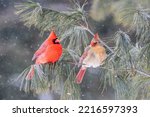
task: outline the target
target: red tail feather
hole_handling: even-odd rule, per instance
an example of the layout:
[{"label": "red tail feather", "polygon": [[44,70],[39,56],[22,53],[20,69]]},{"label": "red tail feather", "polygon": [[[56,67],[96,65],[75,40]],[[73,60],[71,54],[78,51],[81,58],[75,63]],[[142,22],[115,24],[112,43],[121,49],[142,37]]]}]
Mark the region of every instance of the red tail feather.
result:
[{"label": "red tail feather", "polygon": [[81,68],[78,73],[75,80],[76,83],[79,84],[82,82],[84,75],[86,71],[86,68]]},{"label": "red tail feather", "polygon": [[34,74],[34,66],[32,64],[31,67],[27,75],[27,79],[30,80],[33,78]]}]

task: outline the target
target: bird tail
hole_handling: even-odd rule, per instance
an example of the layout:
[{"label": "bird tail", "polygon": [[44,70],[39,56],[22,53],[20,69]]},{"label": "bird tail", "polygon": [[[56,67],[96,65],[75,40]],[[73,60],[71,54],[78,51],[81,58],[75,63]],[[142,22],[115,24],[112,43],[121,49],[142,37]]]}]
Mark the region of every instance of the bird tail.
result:
[{"label": "bird tail", "polygon": [[81,83],[85,74],[86,70],[86,68],[82,68],[82,66],[78,73],[75,80],[76,83],[79,84]]},{"label": "bird tail", "polygon": [[29,80],[31,80],[34,76],[35,70],[34,69],[34,65],[31,65],[31,67],[28,73],[26,78]]}]

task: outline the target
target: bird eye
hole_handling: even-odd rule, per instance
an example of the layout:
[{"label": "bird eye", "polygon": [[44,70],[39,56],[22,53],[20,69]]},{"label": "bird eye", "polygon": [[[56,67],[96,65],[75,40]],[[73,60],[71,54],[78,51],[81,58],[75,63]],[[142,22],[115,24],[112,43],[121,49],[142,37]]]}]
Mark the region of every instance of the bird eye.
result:
[{"label": "bird eye", "polygon": [[59,38],[56,38],[52,40],[57,40]]},{"label": "bird eye", "polygon": [[54,44],[57,39],[58,38],[56,38],[51,40],[53,41]]}]

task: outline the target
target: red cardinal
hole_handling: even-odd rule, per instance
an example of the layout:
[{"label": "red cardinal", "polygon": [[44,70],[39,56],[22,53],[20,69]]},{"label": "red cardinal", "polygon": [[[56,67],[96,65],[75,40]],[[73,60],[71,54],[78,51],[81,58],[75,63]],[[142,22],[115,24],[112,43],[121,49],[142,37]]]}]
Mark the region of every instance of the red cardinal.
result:
[{"label": "red cardinal", "polygon": [[[47,39],[46,39],[35,53],[32,59],[33,60],[35,60],[35,64],[39,64],[52,63],[56,63],[54,62],[58,61],[62,54],[62,45],[60,43],[60,39],[59,41],[54,31],[52,31]],[[27,76],[28,79],[32,79],[34,75],[34,66],[32,65],[30,70]]]},{"label": "red cardinal", "polygon": [[75,82],[78,84],[80,84],[82,81],[87,68],[87,67],[91,67],[95,68],[103,64],[103,63],[107,56],[105,48],[101,45],[99,43],[99,39],[100,39],[98,35],[98,34],[99,33],[95,34],[93,39],[91,41],[90,45],[87,47],[86,47],[84,52],[80,59],[79,64],[79,65],[82,64],[82,66],[79,71],[76,77]]}]

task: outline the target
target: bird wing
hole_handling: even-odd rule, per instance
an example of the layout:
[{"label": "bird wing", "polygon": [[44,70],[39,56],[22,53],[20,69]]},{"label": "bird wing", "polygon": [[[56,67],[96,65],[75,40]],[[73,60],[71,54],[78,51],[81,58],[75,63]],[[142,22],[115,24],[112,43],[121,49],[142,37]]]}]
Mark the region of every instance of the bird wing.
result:
[{"label": "bird wing", "polygon": [[105,59],[106,59],[107,56],[106,51],[104,47],[99,45],[98,43],[96,46],[92,47],[90,47],[89,51],[88,49],[88,54],[87,55],[84,59],[82,63],[83,65],[83,67],[91,67],[95,68],[103,64]]},{"label": "bird wing", "polygon": [[96,55],[91,48],[90,50],[89,50],[87,55],[83,61],[83,67],[95,67],[99,66],[99,61],[96,56]]},{"label": "bird wing", "polygon": [[54,44],[47,46],[46,50],[41,54],[37,57],[36,62],[36,64],[41,64],[48,63],[52,62],[53,63],[57,61],[60,57],[62,53],[62,47],[59,43],[59,45],[57,44]]},{"label": "bird wing", "polygon": [[87,46],[84,51],[84,52],[80,58],[79,63],[78,67],[79,66],[83,63],[83,60],[87,57],[88,53],[89,49],[90,51],[90,46]]},{"label": "bird wing", "polygon": [[39,48],[34,54],[32,60],[33,61],[34,60],[41,54],[46,50],[46,48],[49,44],[48,39],[46,39]]}]

